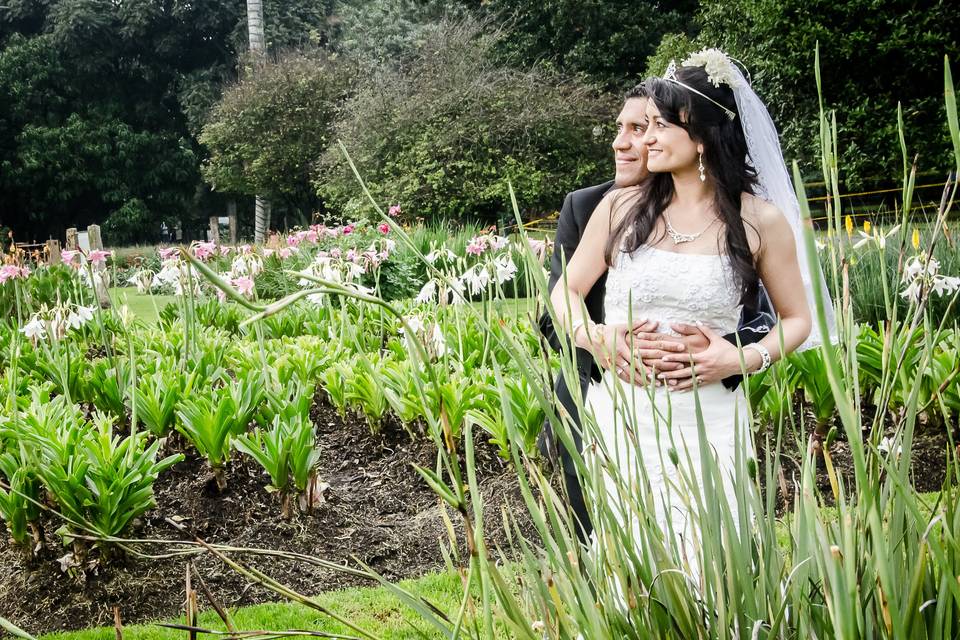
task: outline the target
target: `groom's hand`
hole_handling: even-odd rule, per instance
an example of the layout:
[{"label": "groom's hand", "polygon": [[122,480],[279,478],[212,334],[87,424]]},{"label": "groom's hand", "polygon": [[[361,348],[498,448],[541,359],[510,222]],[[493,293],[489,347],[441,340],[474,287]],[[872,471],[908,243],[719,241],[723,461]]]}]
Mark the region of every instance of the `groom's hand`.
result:
[{"label": "groom's hand", "polygon": [[691,354],[703,352],[709,346],[710,341],[698,326],[683,324],[675,324],[670,327],[680,335],[676,336],[662,333],[636,332],[635,337],[635,346],[637,354],[647,368],[658,373],[676,371],[685,367],[683,363],[672,361],[667,356],[680,353],[687,353]]},{"label": "groom's hand", "polygon": [[603,332],[603,348],[596,355],[597,360],[601,367],[614,371],[619,378],[625,382],[632,384],[642,384],[653,379],[652,372],[645,368],[641,356],[637,355],[637,343],[636,335],[654,331],[658,325],[655,321],[641,320],[631,324],[625,323],[604,325]]}]

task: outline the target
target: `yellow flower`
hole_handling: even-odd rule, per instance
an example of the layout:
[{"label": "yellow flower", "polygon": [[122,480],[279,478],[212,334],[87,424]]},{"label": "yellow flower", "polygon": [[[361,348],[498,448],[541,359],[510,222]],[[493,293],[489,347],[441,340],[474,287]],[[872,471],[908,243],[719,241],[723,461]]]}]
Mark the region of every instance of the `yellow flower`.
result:
[{"label": "yellow flower", "polygon": [[854,227],[852,218],[849,214],[845,218],[845,226],[848,237],[851,237],[853,232],[853,227]]},{"label": "yellow flower", "polygon": [[920,245],[920,237],[919,230],[915,228],[913,231],[911,241],[914,250],[918,250]]},{"label": "yellow flower", "polygon": [[863,224],[863,229],[865,233],[869,234],[871,229],[871,223],[869,220],[865,220]]}]

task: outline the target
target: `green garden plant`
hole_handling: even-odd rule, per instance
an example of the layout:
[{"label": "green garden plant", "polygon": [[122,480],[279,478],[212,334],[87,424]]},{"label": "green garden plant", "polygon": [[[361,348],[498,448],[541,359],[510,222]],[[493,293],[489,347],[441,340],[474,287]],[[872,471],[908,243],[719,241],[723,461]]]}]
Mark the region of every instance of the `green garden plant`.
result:
[{"label": "green garden plant", "polygon": [[40,514],[39,504],[41,499],[40,484],[34,469],[18,446],[16,450],[12,448],[0,453],[0,478],[7,486],[0,485],[0,518],[5,524],[12,540],[28,555],[32,553],[32,548],[41,541],[38,519]]},{"label": "green garden plant", "polygon": [[[260,464],[272,479],[267,490],[278,492],[280,496],[282,517],[288,521],[292,515],[291,498],[295,491],[301,493],[313,487],[315,476],[314,470],[319,454],[314,427],[309,418],[296,411],[289,415],[275,414],[268,428],[258,427],[252,433],[239,435],[234,441],[234,446],[237,450],[250,456]],[[312,505],[312,498],[308,497],[305,504]]]},{"label": "green garden plant", "polygon": [[257,407],[262,391],[257,380],[250,379],[228,383],[219,387],[206,390],[197,389],[188,397],[182,399],[177,410],[177,430],[187,438],[207,461],[213,471],[218,489],[222,491],[226,488],[225,464],[230,458],[231,438],[243,434],[246,430]]}]

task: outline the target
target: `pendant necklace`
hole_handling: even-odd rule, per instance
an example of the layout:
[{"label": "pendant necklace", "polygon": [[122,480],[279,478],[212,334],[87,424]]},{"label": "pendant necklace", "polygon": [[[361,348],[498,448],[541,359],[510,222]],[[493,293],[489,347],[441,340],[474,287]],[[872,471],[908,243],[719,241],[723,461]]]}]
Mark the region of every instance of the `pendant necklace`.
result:
[{"label": "pendant necklace", "polygon": [[666,225],[667,232],[673,241],[675,245],[692,242],[696,240],[716,222],[717,218],[715,218],[699,232],[692,234],[681,233],[675,229],[665,211],[664,211],[663,215]]}]

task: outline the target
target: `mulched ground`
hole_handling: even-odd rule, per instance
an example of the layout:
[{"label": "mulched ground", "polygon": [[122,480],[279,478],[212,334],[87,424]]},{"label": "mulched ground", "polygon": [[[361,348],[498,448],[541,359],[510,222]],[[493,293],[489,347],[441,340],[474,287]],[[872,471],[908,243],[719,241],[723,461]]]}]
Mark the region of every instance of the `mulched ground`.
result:
[{"label": "mulched ground", "polygon": [[[229,469],[227,490],[218,494],[213,476],[194,454],[161,476],[155,487],[157,506],[136,527],[130,537],[141,539],[185,539],[165,518],[175,519],[208,542],[302,553],[343,564],[353,564],[353,555],[390,579],[413,577],[443,566],[438,540],[447,538],[438,500],[410,464],[434,467],[437,449],[426,436],[413,441],[396,424],[385,427],[381,436],[373,436],[364,420],[342,420],[328,404],[319,401],[312,410],[322,449],[318,477],[330,486],[324,493],[325,502],[310,515],[298,513],[287,523],[281,519],[278,498],[264,489],[269,479],[249,459],[238,457]],[[39,558],[30,564],[5,541],[0,541],[0,614],[32,634],[113,624],[113,607],[119,607],[124,624],[175,616],[183,611],[185,569],[191,560],[216,598],[227,607],[280,599],[276,594],[250,583],[211,555],[150,559],[120,555],[85,571],[75,568],[66,574],[57,560],[68,551],[51,532]],[[501,509],[504,505],[519,517],[526,513],[514,474],[478,434],[478,475],[486,507],[488,542],[504,544]],[[247,562],[304,594],[373,583],[358,577],[283,560],[245,557]],[[174,548],[155,545],[143,549],[153,554],[169,554]],[[44,529],[53,532],[58,526],[49,520]],[[523,525],[525,532],[533,533],[528,523]],[[458,518],[448,509],[452,522]]]},{"label": "mulched ground", "polygon": [[[193,454],[162,476],[155,487],[158,507],[137,524],[131,538],[185,539],[165,518],[173,518],[209,542],[303,553],[347,565],[356,557],[390,579],[412,577],[443,566],[438,541],[448,538],[437,499],[410,464],[433,467],[437,450],[425,436],[412,441],[398,425],[389,425],[376,437],[361,419],[342,420],[329,405],[318,399],[312,412],[322,448],[319,477],[329,485],[324,503],[312,515],[298,514],[289,522],[282,521],[277,497],[265,491],[268,478],[250,461],[238,458],[229,469],[227,490],[218,494],[211,472]],[[33,633],[113,624],[113,606],[119,607],[124,624],[177,616],[183,609],[185,567],[191,560],[214,595],[226,607],[279,599],[275,594],[248,581],[210,555],[149,559],[120,555],[85,571],[75,568],[66,574],[57,560],[68,551],[50,533],[38,559],[29,564],[5,541],[0,541],[0,615]],[[480,434],[476,437],[480,483],[486,506],[488,542],[506,547],[501,518],[502,505],[519,518],[525,534],[534,539],[514,474]],[[305,594],[370,583],[362,578],[282,560],[245,557],[247,562]],[[912,483],[921,491],[940,490],[946,473],[947,429],[941,425],[920,425],[914,441]],[[831,445],[832,462],[851,487],[853,472],[849,444],[841,437]],[[791,469],[797,469],[802,454],[794,448],[782,452],[783,465],[788,477],[788,500],[779,499],[781,510],[792,501]],[[826,471],[820,468],[816,481],[828,502],[831,494]],[[169,553],[173,548],[152,546],[151,553]],[[58,525],[47,520],[45,530],[53,532]],[[458,518],[448,510],[452,522]]]},{"label": "mulched ground", "polygon": [[[960,435],[957,424],[945,425],[941,422],[928,422],[924,415],[916,424],[911,455],[910,482],[918,492],[933,492],[941,490],[947,473],[947,457],[951,444],[949,431],[953,430],[953,444],[960,442]],[[794,438],[786,436],[781,446],[781,464],[787,489],[786,495],[778,485],[777,511],[782,514],[793,505],[797,484],[800,480],[800,472],[804,451],[800,450]],[[851,491],[855,484],[854,464],[850,444],[846,437],[838,418],[827,427],[835,426],[838,432],[837,438],[830,445],[829,452],[836,474],[842,479],[847,491]],[[825,503],[829,505],[835,503],[828,472],[821,458],[817,465],[816,484]],[[813,433],[816,421],[801,401],[796,401],[793,410],[795,415],[804,415],[808,433]],[[864,407],[864,440],[869,439],[869,427],[873,418],[873,407]],[[764,435],[762,430],[757,441],[757,452],[760,459],[765,458]],[[885,418],[885,436],[894,436],[893,416]],[[869,446],[866,455],[877,455]],[[765,479],[761,468],[760,481],[763,486]],[[960,447],[954,454],[954,458],[960,456]],[[770,440],[773,447],[772,426]]]}]

